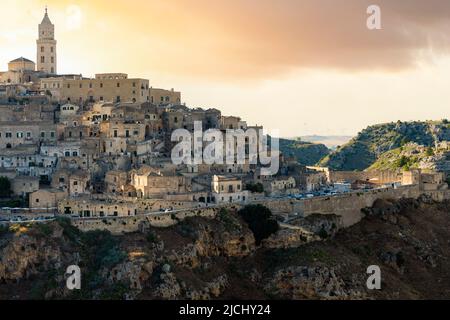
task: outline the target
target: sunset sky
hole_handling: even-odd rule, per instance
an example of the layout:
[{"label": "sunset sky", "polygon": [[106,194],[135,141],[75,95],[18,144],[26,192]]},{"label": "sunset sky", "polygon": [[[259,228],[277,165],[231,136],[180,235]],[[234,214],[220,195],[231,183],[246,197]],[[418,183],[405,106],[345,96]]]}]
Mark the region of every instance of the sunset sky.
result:
[{"label": "sunset sky", "polygon": [[[215,107],[221,109],[224,115],[239,115],[251,124],[261,124],[270,129],[278,129],[281,135],[288,137],[311,134],[334,135],[352,135],[371,124],[401,120],[420,120],[450,118],[450,0],[245,0],[52,0],[1,0],[0,39],[0,70],[6,70],[8,61],[21,56],[36,60],[37,25],[42,19],[47,4],[51,20],[56,26],[56,37],[58,41],[58,73],[82,73],[86,78],[101,72],[122,72],[149,79],[152,86],[180,90],[187,105],[193,107]],[[366,26],[367,8],[371,3],[381,6],[382,30],[368,30]]]}]

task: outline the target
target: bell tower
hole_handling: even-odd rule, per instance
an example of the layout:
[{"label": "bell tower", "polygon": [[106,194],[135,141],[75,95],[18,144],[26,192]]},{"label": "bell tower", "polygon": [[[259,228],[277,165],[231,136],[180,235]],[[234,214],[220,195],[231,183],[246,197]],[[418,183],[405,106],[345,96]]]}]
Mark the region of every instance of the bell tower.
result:
[{"label": "bell tower", "polygon": [[39,30],[39,34],[37,42],[37,71],[41,71],[50,74],[57,74],[57,53],[56,48],[57,42],[55,39],[55,28],[50,19],[49,19],[47,7],[46,6],[44,18],[38,28]]}]

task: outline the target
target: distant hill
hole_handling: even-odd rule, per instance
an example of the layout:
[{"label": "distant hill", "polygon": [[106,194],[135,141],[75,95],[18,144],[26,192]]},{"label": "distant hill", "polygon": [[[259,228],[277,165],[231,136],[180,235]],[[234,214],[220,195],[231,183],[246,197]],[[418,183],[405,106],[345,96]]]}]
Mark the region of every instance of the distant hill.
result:
[{"label": "distant hill", "polygon": [[405,170],[414,169],[429,169],[448,172],[450,169],[450,150],[448,146],[441,145],[436,148],[422,146],[415,143],[409,143],[401,147],[388,151],[380,156],[375,163],[370,166],[368,170],[390,170],[401,169]]},{"label": "distant hill", "polygon": [[352,136],[326,136],[314,135],[310,135],[308,136],[300,136],[301,141],[314,143],[323,144],[328,148],[332,150],[334,150],[338,147],[343,145],[349,142],[352,138]]},{"label": "distant hill", "polygon": [[330,150],[323,144],[319,144],[307,142],[304,142],[300,140],[280,139],[280,150],[285,156],[290,157],[295,157],[300,164],[310,166],[314,165],[324,157],[330,153]]},{"label": "distant hill", "polygon": [[401,122],[382,124],[371,126],[365,129],[349,142],[335,151],[331,153],[319,162],[319,165],[329,167],[335,170],[363,170],[373,165],[385,152],[405,146],[407,143],[412,142],[425,147],[434,146],[436,142],[445,141],[450,141],[450,123],[446,120],[440,121],[432,121],[422,122],[418,121],[412,122]]}]

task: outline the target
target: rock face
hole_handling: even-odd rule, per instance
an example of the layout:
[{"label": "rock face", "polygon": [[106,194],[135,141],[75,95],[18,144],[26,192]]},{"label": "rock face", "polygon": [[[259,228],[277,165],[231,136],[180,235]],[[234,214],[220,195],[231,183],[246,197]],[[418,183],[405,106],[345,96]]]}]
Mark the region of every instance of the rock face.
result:
[{"label": "rock face", "polygon": [[[335,217],[312,217],[307,220],[292,221],[293,227],[281,229],[258,246],[248,226],[233,212],[215,219],[192,217],[169,228],[145,228],[139,232],[115,236],[103,231],[83,233],[66,223],[59,221],[46,225],[23,227],[0,233],[0,299],[60,299],[248,299],[375,299],[450,298],[450,202],[437,203],[426,197],[416,200],[405,199],[397,201],[381,200],[365,210],[365,218],[359,223],[347,229],[341,229]],[[79,265],[82,271],[82,291],[72,292],[65,289],[64,269],[73,264]],[[366,289],[367,269],[368,265],[379,265],[382,273],[382,289],[373,291]],[[325,230],[328,237],[319,236]]]},{"label": "rock face", "polygon": [[335,272],[334,268],[322,267],[292,266],[278,271],[274,274],[269,283],[265,286],[265,290],[286,299],[348,299],[360,299],[366,297],[363,293],[354,289],[347,289],[345,283],[342,278],[338,277]]},{"label": "rock face", "polygon": [[0,281],[16,281],[24,278],[28,278],[37,273],[37,268],[42,265],[47,266],[52,264],[57,266],[61,264],[61,253],[58,247],[47,246],[44,239],[38,239],[28,236],[20,236],[22,237],[12,238],[8,245],[0,250]]}]

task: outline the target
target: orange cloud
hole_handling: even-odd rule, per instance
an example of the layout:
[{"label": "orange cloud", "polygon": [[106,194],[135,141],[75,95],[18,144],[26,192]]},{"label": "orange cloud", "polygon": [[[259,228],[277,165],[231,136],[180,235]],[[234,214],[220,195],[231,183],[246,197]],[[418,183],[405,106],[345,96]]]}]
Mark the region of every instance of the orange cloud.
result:
[{"label": "orange cloud", "polygon": [[[237,0],[219,1],[197,0],[154,0],[150,1],[138,0],[117,1],[93,0],[70,1],[66,0],[43,1],[59,11],[74,3],[81,8],[88,22],[87,28],[72,36],[82,45],[88,46],[97,45],[96,51],[90,51],[91,59],[98,60],[97,65],[104,66],[102,59],[120,59],[128,55],[139,61],[140,67],[157,72],[194,76],[231,79],[265,77],[299,68],[325,68],[359,70],[384,69],[392,71],[409,67],[415,64],[418,59],[426,59],[429,52],[447,54],[450,41],[450,0],[395,0],[376,0],[382,11],[383,31],[369,31],[366,27],[366,8],[374,2],[370,0],[348,0],[344,1],[324,0]],[[108,26],[101,31],[98,26],[102,24]],[[105,52],[113,54],[106,58]]]}]

